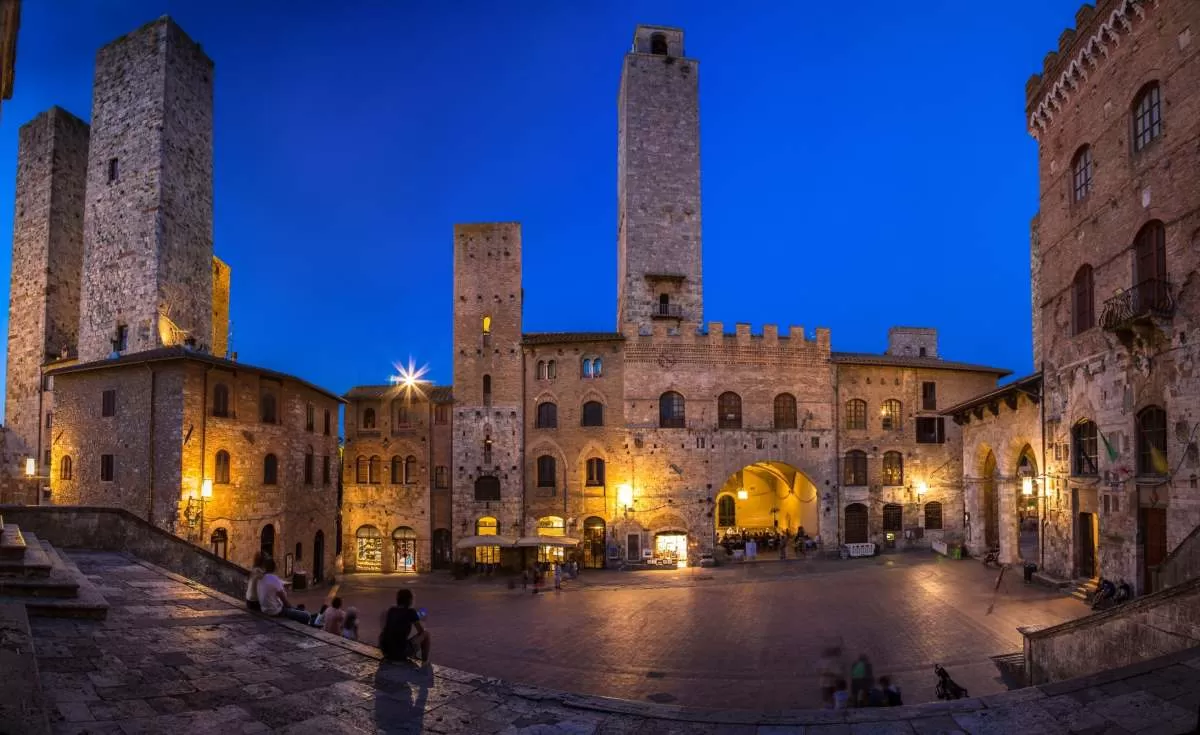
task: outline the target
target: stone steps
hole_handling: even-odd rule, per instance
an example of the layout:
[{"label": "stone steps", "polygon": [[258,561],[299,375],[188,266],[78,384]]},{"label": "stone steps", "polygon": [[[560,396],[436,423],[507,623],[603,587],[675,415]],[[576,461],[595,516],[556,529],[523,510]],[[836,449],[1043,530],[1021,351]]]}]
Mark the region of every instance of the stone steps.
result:
[{"label": "stone steps", "polygon": [[12,576],[19,577],[48,577],[52,569],[51,561],[34,534],[30,533],[22,533],[23,553],[19,558],[0,556],[0,578]]},{"label": "stone steps", "polygon": [[44,735],[50,732],[46,710],[47,702],[41,689],[36,657],[26,607],[20,604],[0,604],[0,670],[4,677],[4,684],[0,688],[0,733],[17,733],[33,735]]},{"label": "stone steps", "polygon": [[70,558],[47,543],[42,541],[43,548],[55,559],[57,564],[71,575],[77,586],[76,596],[69,598],[32,598],[25,601],[28,612],[31,616],[102,620],[107,618],[108,603],[91,580],[84,575]]},{"label": "stone steps", "polygon": [[1090,579],[1081,579],[1075,581],[1075,585],[1070,594],[1073,597],[1087,603],[1098,588],[1098,578],[1092,578]]},{"label": "stone steps", "polygon": [[13,561],[18,561],[22,559],[25,553],[27,545],[19,528],[11,524],[5,525],[1,516],[0,519],[0,560]]},{"label": "stone steps", "polygon": [[28,615],[51,617],[68,617],[94,619],[107,618],[108,605],[103,596],[92,582],[82,574],[74,563],[50,544],[37,538],[35,534],[23,533],[15,526],[10,524],[3,529],[10,539],[21,537],[22,557],[0,560],[0,604],[22,604]]},{"label": "stone steps", "polygon": [[34,548],[41,557],[40,564],[48,566],[43,574],[33,576],[22,574],[18,576],[12,575],[0,576],[0,598],[71,598],[77,596],[79,587],[76,577],[69,568],[64,565],[49,545],[41,541],[32,533],[25,534],[28,556]]}]

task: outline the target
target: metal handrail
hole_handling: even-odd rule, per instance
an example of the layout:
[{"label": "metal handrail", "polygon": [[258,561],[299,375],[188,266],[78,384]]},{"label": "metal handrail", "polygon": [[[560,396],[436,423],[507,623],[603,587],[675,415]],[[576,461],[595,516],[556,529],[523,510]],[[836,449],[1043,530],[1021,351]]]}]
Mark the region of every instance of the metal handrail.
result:
[{"label": "metal handrail", "polygon": [[1140,318],[1150,316],[1171,317],[1176,309],[1172,286],[1169,280],[1151,277],[1140,282],[1105,301],[1100,320],[1101,327],[1108,330],[1118,329]]}]

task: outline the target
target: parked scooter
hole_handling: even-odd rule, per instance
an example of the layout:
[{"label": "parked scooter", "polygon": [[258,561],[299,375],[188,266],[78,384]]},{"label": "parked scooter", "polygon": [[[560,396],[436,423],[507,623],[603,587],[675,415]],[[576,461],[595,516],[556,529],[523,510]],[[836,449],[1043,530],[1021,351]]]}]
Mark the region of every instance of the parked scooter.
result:
[{"label": "parked scooter", "polygon": [[1091,609],[1096,610],[1102,610],[1117,606],[1133,598],[1134,593],[1130,584],[1122,579],[1118,583],[1102,578],[1092,600]]},{"label": "parked scooter", "polygon": [[934,664],[934,671],[938,678],[938,682],[936,686],[936,695],[938,699],[951,700],[959,699],[968,697],[968,690],[954,682],[946,670],[938,664]]}]

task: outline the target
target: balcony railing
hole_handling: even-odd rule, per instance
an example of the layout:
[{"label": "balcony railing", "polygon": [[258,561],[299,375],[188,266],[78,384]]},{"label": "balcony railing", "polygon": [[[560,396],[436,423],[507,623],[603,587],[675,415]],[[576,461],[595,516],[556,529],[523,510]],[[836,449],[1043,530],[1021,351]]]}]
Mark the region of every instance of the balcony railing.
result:
[{"label": "balcony railing", "polygon": [[1137,322],[1158,318],[1169,318],[1173,316],[1176,307],[1171,283],[1167,280],[1154,278],[1145,280],[1105,301],[1100,320],[1101,327],[1110,331],[1119,331],[1127,329]]},{"label": "balcony railing", "polygon": [[655,318],[673,318],[678,319],[683,317],[683,310],[680,305],[672,304],[655,304],[652,308],[652,316]]}]

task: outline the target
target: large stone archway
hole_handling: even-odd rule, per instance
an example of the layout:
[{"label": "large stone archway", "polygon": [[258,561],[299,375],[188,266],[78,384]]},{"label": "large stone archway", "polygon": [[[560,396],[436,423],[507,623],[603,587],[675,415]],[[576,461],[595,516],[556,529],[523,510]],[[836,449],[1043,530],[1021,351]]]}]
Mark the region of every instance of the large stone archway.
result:
[{"label": "large stone archway", "polygon": [[802,531],[812,538],[821,534],[818,488],[802,471],[787,463],[778,461],[764,461],[748,465],[732,474],[717,491],[713,499],[713,528],[718,545],[726,536],[743,536],[748,534],[787,535],[793,539]]}]

